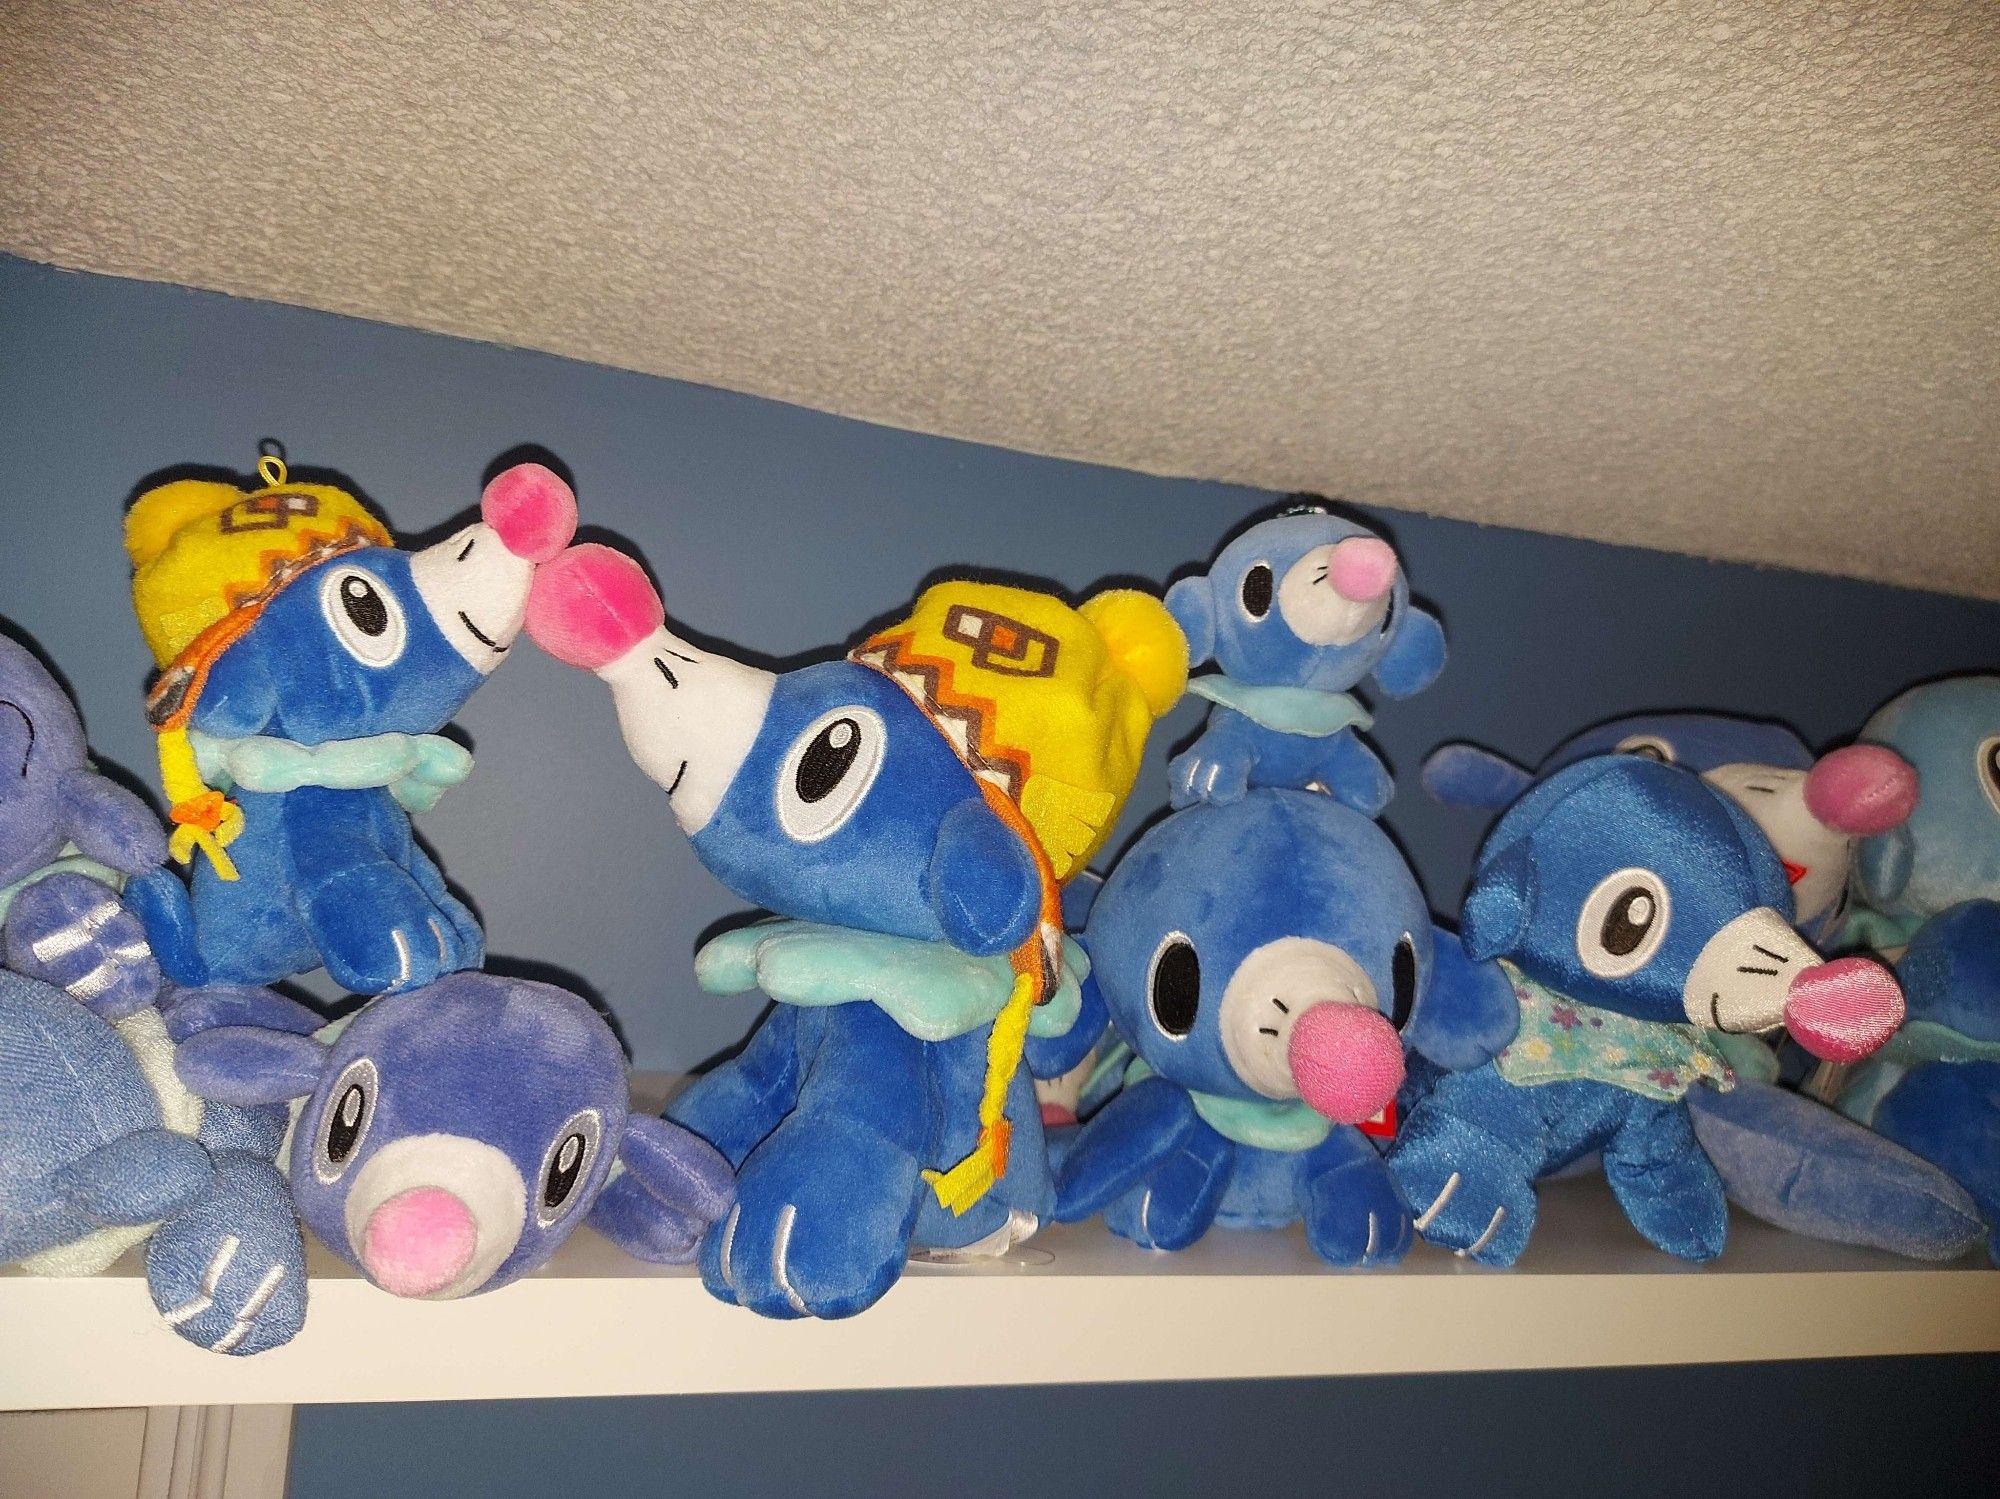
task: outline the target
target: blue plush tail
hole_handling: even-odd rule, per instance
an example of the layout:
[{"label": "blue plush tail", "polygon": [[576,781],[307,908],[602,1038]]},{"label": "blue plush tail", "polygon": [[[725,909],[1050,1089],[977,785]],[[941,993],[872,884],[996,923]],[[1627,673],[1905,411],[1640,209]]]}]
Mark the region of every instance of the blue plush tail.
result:
[{"label": "blue plush tail", "polygon": [[1435,749],[1426,759],[1421,770],[1422,785],[1440,803],[1498,811],[1510,805],[1534,779],[1530,772],[1495,753],[1470,744],[1448,743]]},{"label": "blue plush tail", "polygon": [[1983,1240],[1984,1230],[1977,1203],[1952,1179],[1926,1161],[1808,1098],[1765,1084],[1743,1081],[1727,1093],[1696,1086],[1686,1097],[1699,1141],[1721,1175],[1730,1199],[1754,1215],[1788,1231],[1822,1239],[1877,1248],[1919,1260],[1948,1261],[1968,1253]]},{"label": "blue plush tail", "polygon": [[125,903],[141,920],[154,956],[164,976],[180,986],[199,986],[209,983],[209,967],[199,951],[191,899],[187,886],[169,869],[161,867],[128,881],[124,891]]}]

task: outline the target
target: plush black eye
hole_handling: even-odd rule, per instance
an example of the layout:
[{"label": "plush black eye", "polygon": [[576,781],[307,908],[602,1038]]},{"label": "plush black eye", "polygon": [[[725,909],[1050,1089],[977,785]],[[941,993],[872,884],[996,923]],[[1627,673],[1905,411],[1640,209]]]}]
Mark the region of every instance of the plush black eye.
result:
[{"label": "plush black eye", "polygon": [[372,1062],[362,1057],[349,1064],[328,1092],[329,1104],[323,1117],[314,1165],[320,1179],[329,1183],[338,1178],[355,1155],[371,1121],[377,1090],[377,1076]]},{"label": "plush black eye", "polygon": [[1194,1027],[1199,1005],[1201,977],[1199,958],[1193,945],[1184,935],[1173,933],[1161,946],[1154,958],[1149,979],[1149,1005],[1156,1024],[1168,1037],[1177,1039],[1186,1036]]},{"label": "plush black eye", "polygon": [[1667,885],[1653,870],[1632,866],[1609,874],[1594,887],[1579,911],[1576,933],[1577,953],[1587,971],[1601,978],[1614,979],[1633,974],[1650,962],[1666,937],[1671,909]]},{"label": "plush black eye", "polygon": [[854,719],[844,717],[837,719],[821,730],[808,746],[799,761],[794,777],[795,790],[800,801],[809,804],[821,801],[839,786],[855,763],[861,749],[861,731]]},{"label": "plush black eye", "polygon": [[1389,1018],[1399,1032],[1408,1022],[1414,1007],[1417,983],[1417,962],[1413,935],[1405,933],[1399,940],[1392,956],[1392,1005]]},{"label": "plush black eye", "polygon": [[1615,957],[1626,957],[1636,950],[1644,940],[1658,915],[1658,904],[1652,892],[1642,887],[1634,887],[1621,893],[1613,902],[1603,921],[1601,929],[1601,946]]},{"label": "plush black eye", "polygon": [[384,634],[389,626],[388,609],[379,591],[371,582],[356,574],[350,574],[342,580],[340,587],[341,605],[348,618],[363,634],[374,637]]},{"label": "plush black eye", "polygon": [[1261,619],[1269,613],[1274,597],[1274,583],[1272,570],[1268,564],[1259,562],[1249,568],[1243,578],[1240,590],[1243,609],[1252,619]]},{"label": "plush black eye", "polygon": [[775,789],[775,809],[782,830],[796,842],[813,843],[829,836],[847,822],[863,804],[883,763],[887,737],[880,716],[862,705],[851,705],[827,712],[803,730],[786,753]]},{"label": "plush black eye", "polygon": [[601,1136],[602,1122],[596,1110],[586,1109],[572,1116],[555,1135],[544,1160],[536,1214],[538,1223],[546,1228],[562,1216],[574,1198],[580,1184],[589,1176]]},{"label": "plush black eye", "polygon": [[542,1201],[545,1208],[559,1207],[570,1195],[579,1180],[588,1145],[581,1133],[572,1133],[564,1137],[551,1161],[543,1186]]},{"label": "plush black eye", "polygon": [[1978,752],[1978,771],[1983,791],[1996,810],[2000,810],[2000,735],[1981,742]]},{"label": "plush black eye", "polygon": [[1640,735],[1626,738],[1614,746],[1614,753],[1620,753],[1669,764],[1676,763],[1671,747],[1663,740],[1652,736]]}]

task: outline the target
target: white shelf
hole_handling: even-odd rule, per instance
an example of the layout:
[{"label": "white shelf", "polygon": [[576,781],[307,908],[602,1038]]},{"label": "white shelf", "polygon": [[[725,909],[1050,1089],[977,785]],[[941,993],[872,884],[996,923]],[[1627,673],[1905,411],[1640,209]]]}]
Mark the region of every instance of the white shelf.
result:
[{"label": "white shelf", "polygon": [[2000,1274],[1979,1261],[1942,1269],[1791,1237],[1739,1216],[1722,1259],[1693,1268],[1647,1248],[1624,1222],[1600,1179],[1547,1184],[1536,1242],[1514,1271],[1489,1271],[1421,1244],[1398,1270],[1336,1273],[1313,1260],[1300,1234],[1218,1233],[1176,1256],[1141,1252],[1094,1224],[1050,1229],[1005,1261],[974,1268],[915,1266],[877,1307],[845,1323],[773,1323],[710,1299],[692,1270],[639,1266],[593,1234],[580,1233],[542,1273],[494,1294],[438,1304],[397,1300],[367,1285],[315,1246],[309,1323],[292,1345],[246,1360],[214,1355],[182,1342],[156,1319],[136,1262],[81,1281],[0,1275],[0,1408],[441,1400],[1460,1371],[2000,1351]]}]

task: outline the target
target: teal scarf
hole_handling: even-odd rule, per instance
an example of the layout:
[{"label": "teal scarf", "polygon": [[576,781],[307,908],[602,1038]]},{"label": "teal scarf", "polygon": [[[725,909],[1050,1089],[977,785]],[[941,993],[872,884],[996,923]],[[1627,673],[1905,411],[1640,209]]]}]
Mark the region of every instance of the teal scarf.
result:
[{"label": "teal scarf", "polygon": [[[695,957],[696,982],[708,993],[733,994],[760,990],[780,1003],[814,1008],[863,1001],[878,1006],[909,1034],[926,1042],[948,1041],[993,1023],[1011,995],[1015,977],[1008,956],[975,957],[945,944],[789,919],[774,919],[725,933],[704,945]],[[1035,1037],[1067,1035],[1080,1011],[1080,984],[1091,966],[1081,948],[1065,937],[1061,978],[1047,1000],[1032,1011],[1028,1032]]]},{"label": "teal scarf", "polygon": [[1259,686],[1243,683],[1221,673],[1189,679],[1187,692],[1239,713],[1264,729],[1313,738],[1330,737],[1348,728],[1366,730],[1372,726],[1372,717],[1351,694],[1285,686]]},{"label": "teal scarf", "polygon": [[473,769],[471,753],[443,735],[389,733],[310,746],[266,735],[226,739],[194,730],[189,735],[204,781],[226,792],[232,785],[253,793],[282,793],[309,786],[343,790],[387,788],[400,805],[412,813],[428,812],[446,791],[461,783]]},{"label": "teal scarf", "polygon": [[1520,1024],[1515,1039],[1495,1057],[1495,1067],[1506,1081],[1518,1087],[1579,1080],[1595,1082],[1661,1101],[1676,1101],[1703,1080],[1725,1090],[1735,1085],[1732,1070],[1706,1030],[1691,1024],[1642,1021],[1575,1001],[1528,978],[1504,959],[1500,965],[1513,986],[1520,1009]]},{"label": "teal scarf", "polygon": [[[1300,1100],[1243,1099],[1184,1089],[1200,1118],[1223,1137],[1237,1144],[1278,1153],[1294,1153],[1310,1150],[1325,1140],[1335,1126]],[[1139,1058],[1125,1071],[1126,1088],[1155,1074],[1150,1065]]]}]

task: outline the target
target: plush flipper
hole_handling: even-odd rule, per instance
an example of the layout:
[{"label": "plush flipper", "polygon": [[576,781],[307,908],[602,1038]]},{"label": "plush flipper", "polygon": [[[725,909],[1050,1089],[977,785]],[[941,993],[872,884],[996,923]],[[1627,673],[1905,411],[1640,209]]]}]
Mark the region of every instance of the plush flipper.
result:
[{"label": "plush flipper", "polygon": [[116,891],[81,873],[62,872],[41,879],[20,892],[8,912],[5,925],[6,963],[12,969],[60,988],[108,1020],[122,1018],[155,1001],[163,980],[139,918],[120,902]]},{"label": "plush flipper", "polygon": [[1948,1261],[1968,1253],[1980,1243],[1984,1230],[1976,1202],[1944,1173],[1912,1153],[1811,1100],[1778,1088],[1747,1082],[1726,1093],[1699,1086],[1687,1095],[1697,1138],[1722,1177],[1729,1198],[1750,1213],[1785,1230],[1816,1238],[1876,1248],[1919,1260]]},{"label": "plush flipper", "polygon": [[124,893],[125,902],[141,920],[154,956],[166,978],[181,986],[199,986],[209,981],[208,965],[199,952],[193,907],[187,886],[170,870],[161,867],[127,882]]},{"label": "plush flipper", "polygon": [[192,1139],[163,1129],[143,1129],[110,1141],[62,1168],[51,1176],[50,1188],[79,1212],[100,1225],[135,1225],[156,1221],[182,1209],[207,1189],[213,1171],[208,1153]]},{"label": "plush flipper", "polygon": [[212,1188],[202,1199],[161,1226],[148,1245],[147,1276],[152,1297],[162,1315],[181,1337],[216,1352],[247,1356],[289,1342],[303,1324],[307,1296],[303,1245],[287,1185],[270,1162],[233,1152],[218,1156]]}]

